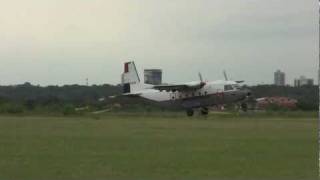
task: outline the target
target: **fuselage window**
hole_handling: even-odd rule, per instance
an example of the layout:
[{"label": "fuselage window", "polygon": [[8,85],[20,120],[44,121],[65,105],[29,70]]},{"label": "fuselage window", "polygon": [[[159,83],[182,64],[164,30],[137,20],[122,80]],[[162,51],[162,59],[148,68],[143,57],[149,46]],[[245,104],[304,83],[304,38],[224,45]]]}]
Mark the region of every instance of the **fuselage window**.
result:
[{"label": "fuselage window", "polygon": [[232,88],[239,90],[241,89],[239,85],[237,84],[232,86],[234,87]]},{"label": "fuselage window", "polygon": [[232,90],[233,90],[233,89],[232,85],[225,85],[224,88],[225,91]]}]

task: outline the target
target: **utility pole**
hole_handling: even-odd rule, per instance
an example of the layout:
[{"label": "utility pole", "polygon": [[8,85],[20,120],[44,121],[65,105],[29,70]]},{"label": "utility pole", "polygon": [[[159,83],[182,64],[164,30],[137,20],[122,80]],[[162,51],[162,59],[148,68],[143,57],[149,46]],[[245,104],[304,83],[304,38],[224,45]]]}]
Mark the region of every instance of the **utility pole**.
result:
[{"label": "utility pole", "polygon": [[[319,150],[318,154],[318,158],[319,162],[318,166],[319,170],[319,178],[320,176],[320,150],[319,152],[320,146],[320,96],[318,97],[319,99],[319,110],[318,119],[319,117],[318,122],[318,152]],[[318,71],[318,79],[319,93],[320,91],[320,31],[318,30],[319,31],[318,42],[319,57],[317,58],[319,58]],[[320,27],[320,0],[319,0],[318,4],[318,8],[319,14],[318,13],[319,23],[319,29]]]}]

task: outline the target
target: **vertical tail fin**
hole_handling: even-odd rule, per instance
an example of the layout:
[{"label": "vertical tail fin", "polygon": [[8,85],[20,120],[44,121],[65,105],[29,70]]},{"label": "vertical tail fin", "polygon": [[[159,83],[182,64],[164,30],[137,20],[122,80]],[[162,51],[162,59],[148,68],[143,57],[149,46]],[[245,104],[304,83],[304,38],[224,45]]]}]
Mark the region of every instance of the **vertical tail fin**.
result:
[{"label": "vertical tail fin", "polygon": [[122,75],[123,93],[131,93],[135,91],[137,91],[143,89],[143,87],[140,83],[140,79],[134,62],[133,61],[131,62],[126,62],[124,65],[124,72]]}]

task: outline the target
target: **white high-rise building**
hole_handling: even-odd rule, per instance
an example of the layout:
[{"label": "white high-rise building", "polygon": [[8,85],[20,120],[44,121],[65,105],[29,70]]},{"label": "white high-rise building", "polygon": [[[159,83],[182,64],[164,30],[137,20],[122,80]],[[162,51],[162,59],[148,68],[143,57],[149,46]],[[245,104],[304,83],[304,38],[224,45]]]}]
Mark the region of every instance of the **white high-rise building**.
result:
[{"label": "white high-rise building", "polygon": [[274,84],[278,86],[285,86],[285,73],[280,71],[281,70],[279,70],[275,72],[274,75]]},{"label": "white high-rise building", "polygon": [[144,82],[147,84],[158,85],[162,84],[162,70],[160,69],[145,69],[144,72]]}]

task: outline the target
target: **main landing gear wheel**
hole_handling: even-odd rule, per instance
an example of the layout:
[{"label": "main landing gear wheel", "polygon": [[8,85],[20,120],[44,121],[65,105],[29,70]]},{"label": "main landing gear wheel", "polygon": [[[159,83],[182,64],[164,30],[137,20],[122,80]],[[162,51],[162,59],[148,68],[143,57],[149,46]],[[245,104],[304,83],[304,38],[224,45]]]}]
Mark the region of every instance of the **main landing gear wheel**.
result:
[{"label": "main landing gear wheel", "polygon": [[187,112],[187,116],[189,116],[190,117],[194,115],[194,110],[193,109],[189,109],[185,112]]},{"label": "main landing gear wheel", "polygon": [[208,115],[209,111],[208,108],[204,107],[203,109],[202,107],[200,111],[202,115]]},{"label": "main landing gear wheel", "polygon": [[241,105],[241,109],[245,112],[249,111],[248,110],[248,104],[246,103],[242,103]]}]

